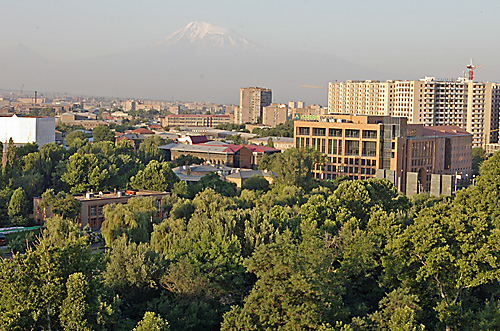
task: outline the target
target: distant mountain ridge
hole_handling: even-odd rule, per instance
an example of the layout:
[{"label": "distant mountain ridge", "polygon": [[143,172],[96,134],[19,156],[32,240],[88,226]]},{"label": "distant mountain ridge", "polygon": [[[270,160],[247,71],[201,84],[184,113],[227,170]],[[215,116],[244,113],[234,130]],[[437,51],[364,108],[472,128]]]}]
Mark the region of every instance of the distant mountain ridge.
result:
[{"label": "distant mountain ridge", "polygon": [[230,29],[219,27],[206,22],[191,22],[185,27],[173,33],[163,40],[155,44],[154,47],[159,47],[167,45],[186,44],[196,45],[200,47],[233,48],[238,47],[245,48],[256,47],[256,45],[252,43],[245,38]]},{"label": "distant mountain ridge", "polygon": [[24,85],[26,89],[50,92],[65,92],[76,94],[103,96],[117,96],[121,98],[132,98],[197,101],[238,104],[239,100],[239,88],[247,86],[262,86],[272,89],[274,102],[286,102],[292,100],[302,100],[308,103],[327,105],[327,91],[323,89],[313,89],[300,87],[306,85],[320,85],[326,87],[329,81],[353,79],[384,79],[380,74],[369,68],[362,68],[346,60],[334,55],[302,51],[285,50],[265,48],[249,41],[235,32],[204,22],[192,22],[153,45],[136,49],[79,61],[57,62],[46,58],[24,47],[13,48],[10,52],[0,53],[0,63],[4,63],[0,80],[0,88],[11,89]]}]

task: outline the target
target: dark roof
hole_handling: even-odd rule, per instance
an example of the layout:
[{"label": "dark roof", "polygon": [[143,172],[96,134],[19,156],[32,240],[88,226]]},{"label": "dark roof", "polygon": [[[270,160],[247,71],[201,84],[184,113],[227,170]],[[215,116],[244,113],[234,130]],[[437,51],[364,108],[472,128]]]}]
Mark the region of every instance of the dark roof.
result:
[{"label": "dark roof", "polygon": [[445,125],[441,126],[423,127],[423,136],[446,136],[467,135],[471,135],[472,137],[472,134],[461,128],[457,126],[453,125]]},{"label": "dark roof", "polygon": [[205,118],[209,117],[228,118],[231,116],[229,115],[214,115],[196,114],[168,114],[170,115],[166,115],[166,117],[175,117],[179,118],[186,117],[196,117]]},{"label": "dark roof", "polygon": [[203,135],[204,136],[189,136],[193,144],[196,144],[208,142],[208,138],[207,137]]},{"label": "dark roof", "polygon": [[132,132],[142,134],[155,134],[155,132],[144,128],[137,128],[139,129],[132,130]]}]

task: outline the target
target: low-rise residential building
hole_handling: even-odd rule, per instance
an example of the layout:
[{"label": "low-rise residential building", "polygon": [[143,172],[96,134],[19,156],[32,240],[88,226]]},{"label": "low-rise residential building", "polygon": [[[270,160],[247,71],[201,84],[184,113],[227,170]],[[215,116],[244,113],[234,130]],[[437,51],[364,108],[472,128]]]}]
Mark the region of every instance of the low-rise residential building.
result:
[{"label": "low-rise residential building", "polygon": [[[161,200],[165,197],[171,194],[168,192],[162,192],[146,190],[127,190],[125,191],[91,193],[87,193],[84,195],[74,195],[75,199],[81,203],[81,209],[78,220],[77,219],[79,226],[84,227],[88,224],[94,230],[99,230],[105,219],[103,209],[106,205],[113,204],[126,204],[130,198],[139,196],[144,197],[152,197],[156,202],[157,213],[156,217],[162,219],[163,217],[161,205]],[[38,224],[42,224],[48,218],[52,217],[53,215],[49,207],[44,209],[40,207],[41,201],[41,197],[35,197],[33,202],[34,212],[34,219]]]},{"label": "low-rise residential building", "polygon": [[202,159],[211,164],[225,165],[225,166],[241,168],[256,168],[264,155],[280,152],[278,149],[268,147],[252,145],[236,145],[213,141],[199,144],[179,144],[173,143],[158,147],[167,152],[167,160],[172,160],[173,161],[182,155],[191,155]]},{"label": "low-rise residential building", "polygon": [[268,145],[269,139],[271,139],[274,148],[278,149],[282,151],[289,149],[294,147],[294,139],[290,137],[280,137],[270,136],[272,137],[268,137],[254,138],[249,140],[249,143],[257,145],[265,146]]},{"label": "low-rise residential building", "polygon": [[227,182],[231,182],[236,184],[237,188],[241,189],[244,183],[250,178],[255,176],[259,177],[263,177],[270,184],[272,184],[274,179],[277,176],[266,170],[257,170],[243,169],[239,169],[224,177]]},{"label": "low-rise residential building", "polygon": [[180,179],[186,182],[197,182],[204,176],[212,172],[218,174],[224,181],[235,183],[237,188],[241,188],[244,182],[253,176],[257,176],[265,178],[271,185],[276,175],[266,170],[258,170],[239,168],[235,168],[217,164],[203,164],[201,165],[187,165],[174,168],[173,171]]},{"label": "low-rise residential building", "polygon": [[220,124],[230,124],[230,115],[212,115],[190,114],[169,114],[162,119],[162,127],[178,127],[185,126],[208,127],[214,127]]}]

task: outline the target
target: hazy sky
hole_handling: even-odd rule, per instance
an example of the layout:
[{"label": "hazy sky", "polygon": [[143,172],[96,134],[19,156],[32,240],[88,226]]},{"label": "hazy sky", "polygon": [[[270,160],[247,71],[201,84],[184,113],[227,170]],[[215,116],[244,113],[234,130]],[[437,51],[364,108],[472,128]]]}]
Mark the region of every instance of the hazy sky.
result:
[{"label": "hazy sky", "polygon": [[[404,68],[412,68],[423,76],[454,77],[460,75],[471,56],[476,63],[485,66],[475,74],[480,79],[500,82],[500,44],[497,39],[500,32],[500,1],[426,0],[415,1],[393,0],[324,1],[302,0],[254,0],[250,1],[228,0],[185,0],[171,1],[149,0],[0,0],[1,7],[0,32],[0,50],[19,42],[41,54],[58,60],[77,59],[151,45],[193,21],[204,21],[219,26],[230,28],[255,43],[270,47],[312,51],[333,54],[360,65],[371,67],[383,72],[405,72]],[[393,77],[401,79],[414,79],[419,77]]]}]

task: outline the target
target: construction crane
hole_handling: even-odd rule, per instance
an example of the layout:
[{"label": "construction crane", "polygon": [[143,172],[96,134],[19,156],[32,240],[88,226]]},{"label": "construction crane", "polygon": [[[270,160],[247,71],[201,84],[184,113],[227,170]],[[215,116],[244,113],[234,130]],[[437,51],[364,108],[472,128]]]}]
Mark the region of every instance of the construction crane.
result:
[{"label": "construction crane", "polygon": [[466,67],[469,71],[469,80],[472,81],[473,81],[473,71],[478,68],[480,68],[483,66],[481,65],[477,66],[473,65],[473,62],[471,57],[470,60],[470,65],[469,63]]},{"label": "construction crane", "polygon": [[19,97],[18,95],[17,103],[15,109],[15,110],[19,111],[19,98],[22,98],[22,96],[24,88],[24,84],[23,82],[22,87],[20,93]]},{"label": "construction crane", "polygon": [[324,86],[316,85],[312,85],[300,84],[299,87],[307,88],[320,89],[328,89],[328,87]]}]

